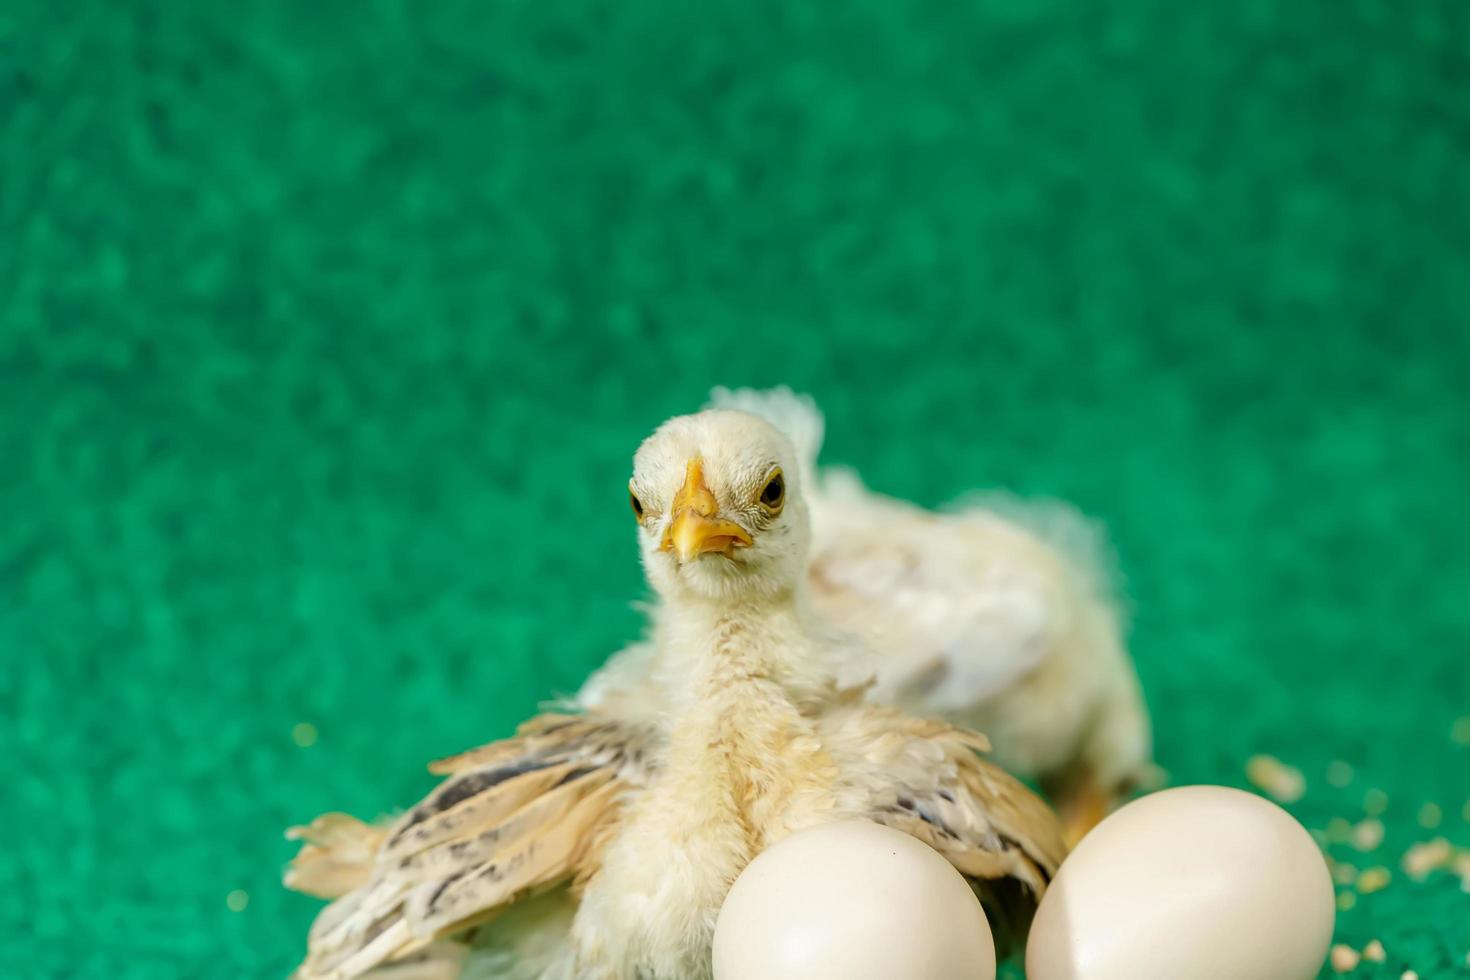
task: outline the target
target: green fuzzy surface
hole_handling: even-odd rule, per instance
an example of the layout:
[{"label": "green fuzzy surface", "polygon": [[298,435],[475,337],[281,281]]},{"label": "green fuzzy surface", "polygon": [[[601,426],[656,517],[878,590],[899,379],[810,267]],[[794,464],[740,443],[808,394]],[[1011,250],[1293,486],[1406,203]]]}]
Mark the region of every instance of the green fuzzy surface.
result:
[{"label": "green fuzzy surface", "polygon": [[[1308,792],[1289,809],[1311,829],[1362,818],[1370,789],[1386,793],[1385,840],[1375,854],[1333,844],[1337,858],[1393,871],[1392,883],[1339,914],[1338,941],[1388,950],[1354,977],[1470,977],[1470,896],[1448,872],[1411,882],[1397,864],[1407,846],[1438,834],[1470,848],[1470,750],[1451,735],[1470,704],[1470,6],[1456,0],[1001,2],[755,0],[717,5],[630,0],[229,4],[6,0],[0,17],[0,977],[274,977],[293,967],[318,902],[280,889],[285,827],[332,808],[370,817],[409,804],[432,785],[424,761],[499,736],[638,632],[641,582],[624,495],[632,448],[662,418],[698,407],[710,384],[788,384],[814,394],[830,415],[827,460],[857,466],[875,488],[932,505],[982,486],[1071,500],[1109,528],[1132,615],[1131,643],[1157,723],[1158,759],[1173,783],[1243,784],[1245,760],[1266,752],[1302,769]],[[1347,786],[1326,780],[1334,760],[1353,768]],[[1419,825],[1426,802],[1444,814],[1436,830]]]}]

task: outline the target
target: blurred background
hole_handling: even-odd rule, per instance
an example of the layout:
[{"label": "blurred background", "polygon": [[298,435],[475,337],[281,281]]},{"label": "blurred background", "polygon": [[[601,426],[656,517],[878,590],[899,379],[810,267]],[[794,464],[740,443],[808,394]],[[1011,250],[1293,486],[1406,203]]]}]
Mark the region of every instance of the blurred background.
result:
[{"label": "blurred background", "polygon": [[[316,902],[280,889],[284,827],[333,808],[370,816],[407,804],[432,785],[425,760],[497,737],[637,633],[641,582],[625,500],[631,449],[662,418],[700,406],[711,384],[788,385],[814,394],[829,415],[828,461],[857,466],[875,488],[932,505],[982,486],[1070,500],[1109,528],[1132,615],[1131,643],[1156,719],[1159,761],[1172,782],[1245,783],[1245,760],[1265,752],[1302,771],[1307,792],[1290,808],[1346,862],[1390,870],[1386,889],[1342,888],[1339,941],[1387,948],[1359,977],[1470,975],[1470,896],[1449,872],[1414,881],[1398,865],[1410,844],[1439,835],[1470,847],[1470,97],[1470,6],[1450,0],[951,2],[761,0],[714,6],[642,0],[190,4],[8,1],[0,9],[0,742],[7,783],[0,795],[0,977],[281,977],[297,961]],[[1385,840],[1356,852],[1341,827],[1379,817]]]}]

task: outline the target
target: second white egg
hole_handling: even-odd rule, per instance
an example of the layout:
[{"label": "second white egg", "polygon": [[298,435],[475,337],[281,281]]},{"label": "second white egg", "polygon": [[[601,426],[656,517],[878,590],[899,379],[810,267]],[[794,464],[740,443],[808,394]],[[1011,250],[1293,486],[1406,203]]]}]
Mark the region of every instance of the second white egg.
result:
[{"label": "second white egg", "polygon": [[1306,830],[1280,807],[1246,792],[1222,787],[1196,786],[1163,791],[1127,805],[1094,829],[1065,861],[1038,910],[1028,943],[1026,961],[1028,980],[1244,980],[1310,980],[1318,975],[1332,936],[1335,915],[1334,890],[1323,855]]}]

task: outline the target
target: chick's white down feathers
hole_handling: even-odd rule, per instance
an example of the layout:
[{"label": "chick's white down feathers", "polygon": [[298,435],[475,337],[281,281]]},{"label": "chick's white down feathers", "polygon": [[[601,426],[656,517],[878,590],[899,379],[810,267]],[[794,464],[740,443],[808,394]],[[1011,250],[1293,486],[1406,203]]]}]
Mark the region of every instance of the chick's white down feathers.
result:
[{"label": "chick's white down feathers", "polygon": [[[817,468],[826,423],[812,400],[783,388],[767,391],[715,389],[711,405],[761,416],[788,437],[814,533],[806,571],[811,608],[826,624],[848,638],[829,647],[838,658],[832,669],[848,684],[873,679],[869,700],[952,721],[988,734],[997,760],[1012,772],[1040,780],[1069,814],[1079,835],[1130,789],[1148,778],[1151,754],[1150,726],[1137,678],[1123,643],[1121,617],[1109,581],[1105,543],[1096,527],[1063,503],[1022,501],[1003,495],[972,496],[939,513],[872,492],[852,470]],[[650,698],[658,693],[643,687],[652,668],[653,646],[635,643],[616,655],[582,687],[578,702],[589,706],[628,690]]]},{"label": "chick's white down feathers", "polygon": [[[670,420],[638,449],[631,489],[640,502],[639,542],[647,577],[659,596],[639,670],[606,687],[579,713],[533,718],[516,736],[434,765],[450,778],[389,828],[376,828],[336,815],[301,830],[308,843],[288,874],[288,885],[337,898],[313,925],[302,979],[382,975],[574,978],[581,980],[702,980],[710,975],[710,944],[721,901],[737,874],[765,846],[803,827],[857,816],[903,830],[930,844],[970,880],[1000,932],[1022,928],[1065,851],[1053,813],[1025,787],[981,756],[985,738],[962,728],[865,703],[861,691],[835,682],[833,668],[852,659],[852,643],[814,614],[807,594],[810,524],[803,493],[807,466],[781,431],[749,413],[721,410]],[[782,494],[769,489],[777,472],[785,476]]]}]

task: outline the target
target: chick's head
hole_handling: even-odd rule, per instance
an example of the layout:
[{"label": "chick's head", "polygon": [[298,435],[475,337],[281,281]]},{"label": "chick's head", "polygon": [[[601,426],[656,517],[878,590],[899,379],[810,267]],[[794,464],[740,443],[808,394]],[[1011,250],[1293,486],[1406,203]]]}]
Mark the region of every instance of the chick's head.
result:
[{"label": "chick's head", "polygon": [[638,448],[629,488],[632,507],[639,526],[639,544],[649,582],[661,595],[691,595],[713,599],[749,598],[776,595],[793,589],[803,572],[810,535],[806,508],[800,492],[794,449],[788,439],[766,421],[740,411],[715,410],[669,419]]}]

